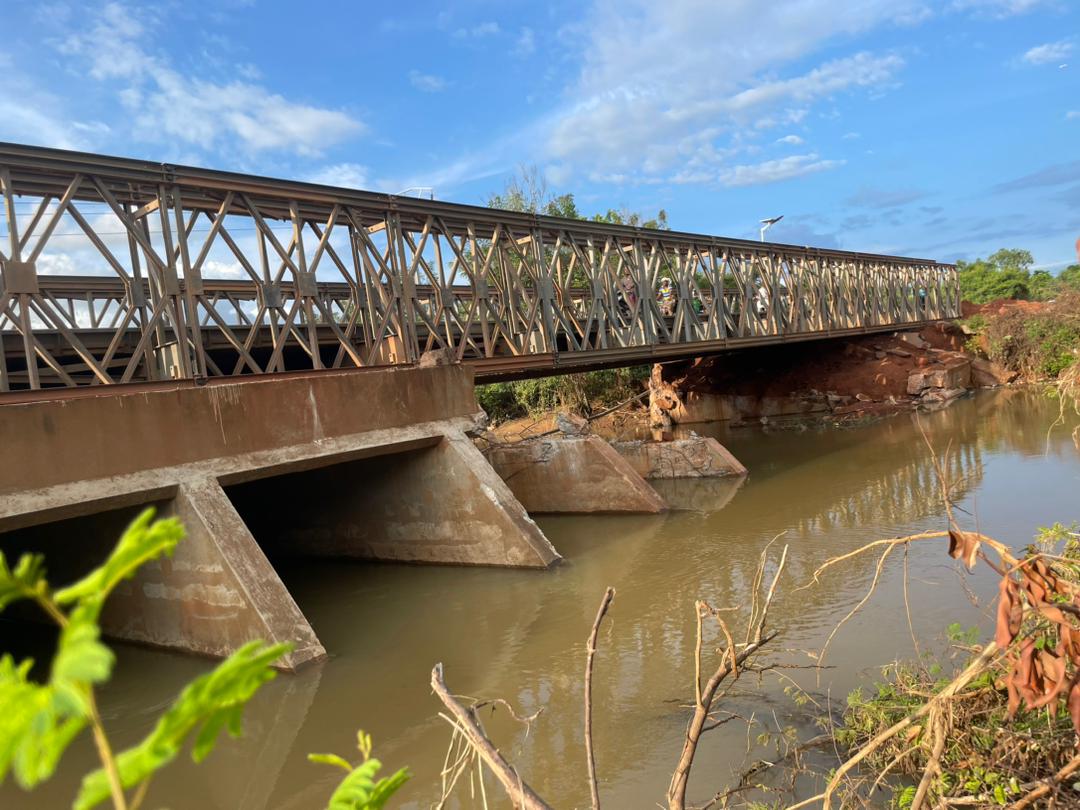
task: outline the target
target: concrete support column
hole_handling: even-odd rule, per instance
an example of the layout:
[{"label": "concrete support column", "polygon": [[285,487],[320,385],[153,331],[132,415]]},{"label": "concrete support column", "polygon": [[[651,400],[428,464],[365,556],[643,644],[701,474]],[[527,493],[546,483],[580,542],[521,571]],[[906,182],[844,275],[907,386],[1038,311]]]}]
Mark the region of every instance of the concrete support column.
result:
[{"label": "concrete support column", "polygon": [[665,503],[658,493],[604,439],[594,436],[529,440],[516,443],[494,445],[485,452],[489,462],[527,511],[539,513],[657,513],[665,511]]},{"label": "concrete support column", "polygon": [[132,580],[121,584],[107,604],[103,620],[104,631],[114,637],[224,657],[251,640],[292,643],[296,649],[283,660],[283,667],[291,670],[306,662],[326,656],[324,648],[217,481],[211,478],[182,482],[165,511],[181,519],[188,535],[177,547],[174,555],[143,566]]}]

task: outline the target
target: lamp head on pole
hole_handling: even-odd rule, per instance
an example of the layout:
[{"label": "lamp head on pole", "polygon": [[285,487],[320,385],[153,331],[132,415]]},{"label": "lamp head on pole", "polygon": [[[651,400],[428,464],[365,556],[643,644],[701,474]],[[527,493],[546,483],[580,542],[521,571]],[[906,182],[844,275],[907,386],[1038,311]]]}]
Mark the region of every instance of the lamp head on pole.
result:
[{"label": "lamp head on pole", "polygon": [[765,240],[765,232],[773,225],[783,219],[783,214],[775,217],[760,220],[761,224],[760,233],[760,239],[763,243]]}]

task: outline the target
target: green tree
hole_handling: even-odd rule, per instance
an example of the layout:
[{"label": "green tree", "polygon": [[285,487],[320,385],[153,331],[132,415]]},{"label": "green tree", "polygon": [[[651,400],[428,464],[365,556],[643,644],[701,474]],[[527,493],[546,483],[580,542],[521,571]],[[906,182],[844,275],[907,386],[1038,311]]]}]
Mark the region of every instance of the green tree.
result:
[{"label": "green tree", "polygon": [[1036,270],[1031,273],[1029,285],[1030,296],[1033,300],[1044,301],[1054,298],[1059,293],[1061,286],[1059,277],[1055,277],[1048,270]]},{"label": "green tree", "polygon": [[647,218],[643,214],[624,209],[620,210],[610,209],[606,212],[587,216],[579,212],[573,192],[556,196],[551,193],[546,180],[537,167],[523,165],[518,168],[517,172],[508,178],[502,192],[490,194],[487,204],[490,208],[568,218],[654,229],[669,230],[667,214],[662,208],[655,217]]},{"label": "green tree", "polygon": [[1033,258],[1029,251],[1012,249],[1000,249],[985,260],[979,258],[970,263],[962,261],[957,263],[962,295],[965,300],[975,303],[985,303],[1002,298],[1015,299],[1026,299],[1031,297],[1031,281],[1030,267],[1033,262]]},{"label": "green tree", "polygon": [[1062,289],[1067,289],[1075,291],[1080,291],[1080,264],[1076,264],[1068,267],[1061,271],[1057,278]]}]

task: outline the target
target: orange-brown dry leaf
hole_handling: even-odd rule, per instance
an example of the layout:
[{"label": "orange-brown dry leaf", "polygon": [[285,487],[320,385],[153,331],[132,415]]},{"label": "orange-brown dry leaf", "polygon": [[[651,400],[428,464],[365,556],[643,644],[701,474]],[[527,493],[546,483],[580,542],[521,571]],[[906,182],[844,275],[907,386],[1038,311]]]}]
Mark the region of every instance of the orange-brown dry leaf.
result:
[{"label": "orange-brown dry leaf", "polygon": [[954,530],[949,530],[949,537],[950,541],[949,548],[949,555],[964,562],[970,570],[974,569],[975,561],[981,542],[980,537],[977,533]]},{"label": "orange-brown dry leaf", "polygon": [[1016,637],[1021,625],[1023,609],[1019,596],[1017,584],[1011,577],[1002,577],[999,587],[999,602],[998,607],[995,640],[999,648],[1006,649]]},{"label": "orange-brown dry leaf", "polygon": [[1076,731],[1080,734],[1080,682],[1076,681],[1078,677],[1074,676],[1073,683],[1068,698],[1067,705]]},{"label": "orange-brown dry leaf", "polygon": [[1025,703],[1030,706],[1041,692],[1038,682],[1039,678],[1035,668],[1035,642],[1029,638],[1021,644],[1019,659],[1014,668],[1015,685]]},{"label": "orange-brown dry leaf", "polygon": [[1006,681],[1008,696],[1007,714],[1010,719],[1014,717],[1020,705],[1020,697],[1016,682],[1018,675],[1015,669],[1015,663],[1014,668],[1010,673]]},{"label": "orange-brown dry leaf", "polygon": [[1037,653],[1036,663],[1041,675],[1039,687],[1042,691],[1042,697],[1030,704],[1029,708],[1036,709],[1053,703],[1065,689],[1071,685],[1071,680],[1066,678],[1066,669],[1065,660],[1050,650],[1042,650]]}]

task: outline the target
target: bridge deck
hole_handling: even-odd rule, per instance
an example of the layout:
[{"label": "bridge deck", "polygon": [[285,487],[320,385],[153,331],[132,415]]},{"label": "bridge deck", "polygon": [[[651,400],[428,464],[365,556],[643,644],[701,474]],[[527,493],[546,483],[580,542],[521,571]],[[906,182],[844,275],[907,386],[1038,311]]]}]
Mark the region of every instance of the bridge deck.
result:
[{"label": "bridge deck", "polygon": [[444,348],[491,379],[705,354],[737,347],[884,330],[960,315],[956,267],[928,260],[801,247],[586,222],[73,152],[0,143],[0,189],[6,236],[0,245],[0,391],[416,362],[424,351]]}]

